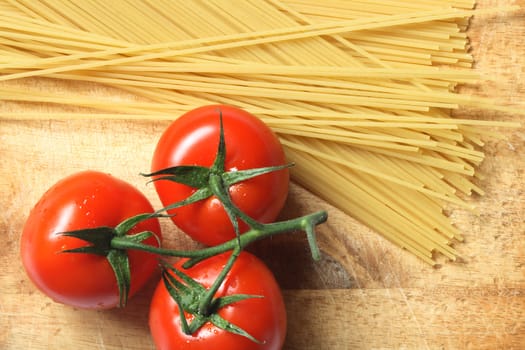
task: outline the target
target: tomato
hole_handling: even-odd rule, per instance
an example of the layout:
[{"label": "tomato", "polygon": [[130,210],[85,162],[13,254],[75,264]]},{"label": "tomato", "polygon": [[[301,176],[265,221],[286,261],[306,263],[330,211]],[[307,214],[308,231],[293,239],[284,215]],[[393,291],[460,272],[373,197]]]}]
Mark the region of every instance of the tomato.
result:
[{"label": "tomato", "polygon": [[[42,292],[57,302],[81,308],[110,308],[119,304],[119,291],[114,272],[105,256],[83,253],[64,253],[63,250],[87,246],[86,242],[77,238],[60,235],[61,232],[104,226],[114,227],[129,217],[144,213],[152,213],[153,209],[146,197],[133,186],[108,174],[94,171],[84,171],[69,176],[59,181],[46,192],[30,212],[22,232],[20,245],[22,262],[30,279]],[[147,281],[158,265],[157,257],[149,253],[137,251],[128,251],[128,257],[131,274],[130,296],[136,293]],[[159,222],[156,218],[142,221],[127,233],[131,234],[151,230],[160,240],[161,234]],[[158,246],[157,239],[151,236],[143,243]]]},{"label": "tomato", "polygon": [[[180,165],[193,165],[211,167],[217,154],[220,131],[219,115],[222,114],[226,149],[225,171],[234,171],[282,165],[286,164],[285,154],[279,140],[269,127],[250,113],[234,107],[219,105],[209,105],[192,110],[175,120],[165,131],[158,142],[152,160],[152,172]],[[274,221],[284,205],[288,193],[289,173],[286,168],[233,184],[229,189],[232,202],[246,214],[259,222],[266,223]],[[197,241],[210,246],[222,243],[235,237],[233,226],[217,196],[211,196],[206,199],[180,208],[169,210],[168,213],[173,214],[172,220],[180,229]],[[189,197],[196,189],[173,181],[161,180],[154,183],[161,202],[166,206]],[[241,222],[240,227],[241,232],[247,231],[247,225]]]},{"label": "tomato", "polygon": [[[171,296],[162,280],[157,287],[150,306],[149,323],[152,336],[158,349],[184,349],[205,350],[214,349],[243,350],[266,350],[281,349],[284,342],[286,331],[286,310],[280,289],[272,273],[263,262],[250,253],[242,252],[237,259],[217,292],[216,297],[238,294],[246,294],[262,296],[262,298],[249,298],[228,305],[222,308],[217,312],[221,317],[244,330],[260,342],[258,343],[243,336],[218,328],[208,321],[192,335],[185,334],[182,330],[179,310],[177,304]],[[207,259],[188,269],[182,269],[185,259],[179,261],[173,265],[207,288],[211,286],[225,265],[229,257],[229,253],[224,253]],[[192,315],[185,316],[190,323]]]}]

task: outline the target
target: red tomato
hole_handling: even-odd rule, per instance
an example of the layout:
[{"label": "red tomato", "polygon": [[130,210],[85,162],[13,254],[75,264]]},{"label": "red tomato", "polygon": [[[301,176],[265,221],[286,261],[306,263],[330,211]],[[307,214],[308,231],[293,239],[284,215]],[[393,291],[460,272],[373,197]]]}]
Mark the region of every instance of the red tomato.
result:
[{"label": "red tomato", "polygon": [[[162,135],[155,150],[152,162],[152,172],[180,165],[196,165],[209,167],[213,164],[218,148],[220,127],[218,111],[222,111],[226,148],[225,171],[233,171],[287,164],[283,148],[275,134],[259,119],[247,112],[234,107],[219,105],[211,105],[198,108],[186,113],[173,122]],[[233,203],[249,216],[261,222],[266,223],[274,221],[283,207],[288,193],[289,171],[285,169],[263,175],[232,185],[229,190]],[[224,242],[235,237],[233,227],[221,203],[213,196],[199,202],[169,211],[175,224],[195,240],[210,246]],[[186,185],[164,180],[154,182],[157,192],[164,206],[180,201],[190,196],[196,190]],[[247,230],[247,225],[240,224],[241,233]]]},{"label": "red tomato", "polygon": [[[24,227],[21,239],[21,255],[23,264],[29,277],[42,292],[58,302],[80,308],[114,308],[119,302],[119,291],[114,273],[105,256],[82,253],[60,253],[65,250],[88,245],[85,241],[72,237],[66,237],[57,233],[68,231],[105,226],[114,227],[126,219],[137,214],[153,212],[153,208],[145,196],[129,184],[108,174],[92,171],[84,171],[64,178],[49,189],[31,211]],[[128,251],[131,274],[130,297],[144,285],[156,268],[158,263],[157,257],[151,254],[138,251]],[[135,226],[129,233],[136,233],[144,231],[150,231],[161,237],[160,225],[157,219],[148,219]],[[157,247],[157,240],[152,236],[143,242]]]},{"label": "red tomato", "polygon": [[[149,323],[152,336],[158,349],[184,349],[205,350],[214,349],[243,350],[277,350],[282,348],[286,332],[286,311],[281,291],[271,272],[262,261],[251,254],[242,252],[218,291],[216,297],[238,294],[258,295],[264,297],[245,299],[226,306],[217,312],[220,316],[247,332],[262,343],[257,343],[243,336],[220,329],[208,322],[192,335],[187,335],[182,331],[180,321],[180,314],[176,303],[171,296],[162,281],[158,285],[153,297],[150,308]],[[174,266],[183,271],[206,288],[210,287],[220,273],[227,261],[231,253],[224,253],[205,260],[188,269],[182,269],[182,265],[186,260],[179,260]],[[187,321],[191,322],[191,315],[187,315]]]}]

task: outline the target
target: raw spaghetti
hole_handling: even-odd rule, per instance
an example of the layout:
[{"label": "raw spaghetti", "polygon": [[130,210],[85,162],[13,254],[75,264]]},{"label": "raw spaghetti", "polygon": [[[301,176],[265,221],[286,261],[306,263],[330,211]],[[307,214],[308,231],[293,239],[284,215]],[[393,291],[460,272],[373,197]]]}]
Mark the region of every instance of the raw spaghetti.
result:
[{"label": "raw spaghetti", "polygon": [[[463,196],[484,191],[475,185],[476,169],[485,156],[480,149],[484,135],[493,135],[483,126],[516,126],[510,123],[452,118],[451,113],[463,105],[517,113],[510,107],[498,107],[492,100],[456,93],[457,84],[478,82],[481,78],[472,68],[473,58],[468,51],[467,27],[470,17],[517,8],[474,9],[475,2],[466,0],[388,0],[322,1],[306,0],[184,1],[180,0],[107,2],[102,0],[88,0],[79,2],[0,0],[0,94],[3,100],[69,105],[86,109],[75,114],[0,113],[0,118],[32,119],[38,118],[172,119],[186,111],[208,103],[231,104],[245,109],[259,116],[278,133],[290,159],[297,164],[292,174],[294,180],[430,264],[435,264],[435,252],[454,260],[458,255],[450,243],[463,237],[442,211],[447,203],[474,210]],[[32,88],[22,82],[38,78],[105,84],[133,94],[137,101],[103,99],[81,94],[60,94]]]}]

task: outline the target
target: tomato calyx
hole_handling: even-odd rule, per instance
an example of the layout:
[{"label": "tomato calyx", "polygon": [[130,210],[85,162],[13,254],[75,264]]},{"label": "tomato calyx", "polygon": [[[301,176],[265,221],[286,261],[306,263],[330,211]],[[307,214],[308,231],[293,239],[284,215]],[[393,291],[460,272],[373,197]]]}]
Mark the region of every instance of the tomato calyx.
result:
[{"label": "tomato calyx", "polygon": [[[221,308],[247,299],[256,298],[262,298],[262,296],[245,294],[237,294],[218,297],[214,296],[227,274],[231,269],[241,250],[239,245],[232,253],[226,265],[211,287],[207,289],[202,285],[190,277],[180,270],[165,262],[161,264],[163,282],[168,292],[177,305],[179,312],[181,327],[183,332],[188,335],[192,335],[205,324],[209,322],[218,328],[247,338],[257,343],[262,343],[260,341],[238,326],[221,317],[218,312]],[[193,316],[189,324],[187,320],[187,313]]]},{"label": "tomato calyx", "polygon": [[222,111],[219,109],[219,141],[216,156],[211,167],[198,166],[194,165],[181,165],[163,169],[142,175],[146,177],[153,177],[152,182],[165,180],[183,184],[198,189],[184,200],[168,205],[157,212],[167,211],[197,202],[208,198],[214,195],[219,199],[223,206],[234,227],[235,232],[238,233],[238,224],[237,219],[241,219],[251,227],[257,227],[262,225],[237,208],[230,198],[229,193],[230,186],[264,174],[286,169],[295,165],[292,163],[281,165],[241,170],[229,171],[225,170],[226,151],[226,146],[224,134]]},{"label": "tomato calyx", "polygon": [[121,249],[113,247],[111,243],[114,238],[118,237],[127,241],[142,244],[143,241],[151,237],[155,237],[160,247],[160,240],[152,231],[146,231],[130,235],[127,234],[132,228],[136,226],[139,222],[156,217],[162,217],[167,216],[157,213],[148,213],[134,216],[125,220],[115,227],[111,227],[105,226],[61,232],[57,234],[67,237],[74,237],[91,244],[81,247],[63,250],[62,253],[81,253],[105,256],[114,272],[117,283],[119,294],[119,307],[124,307],[127,303],[131,282],[131,275],[128,255],[126,249]]}]

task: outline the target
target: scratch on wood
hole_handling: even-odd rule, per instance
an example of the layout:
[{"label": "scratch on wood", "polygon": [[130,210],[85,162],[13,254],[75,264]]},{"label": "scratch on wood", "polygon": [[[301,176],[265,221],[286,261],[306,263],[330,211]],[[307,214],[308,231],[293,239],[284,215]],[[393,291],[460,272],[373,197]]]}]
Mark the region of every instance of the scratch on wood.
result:
[{"label": "scratch on wood", "polygon": [[420,338],[424,343],[425,349],[430,349],[429,344],[428,345],[426,334],[424,333],[420,323],[411,305],[403,288],[398,288],[398,289],[409,312],[417,328],[419,335],[420,333]]}]

